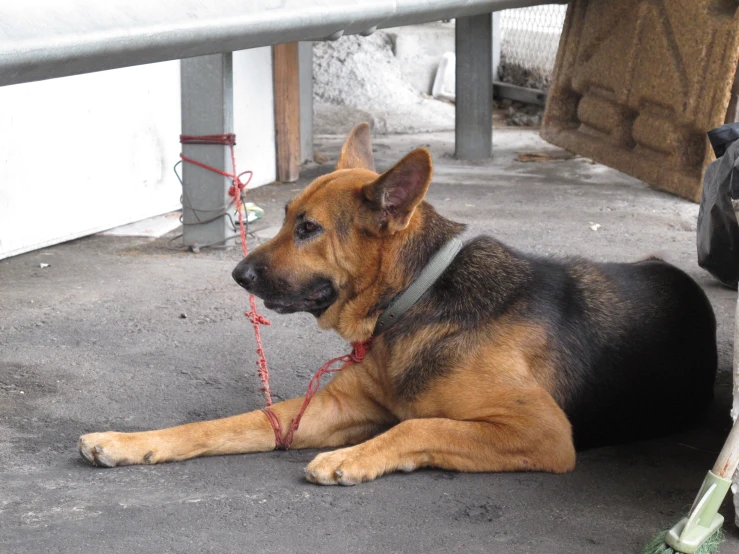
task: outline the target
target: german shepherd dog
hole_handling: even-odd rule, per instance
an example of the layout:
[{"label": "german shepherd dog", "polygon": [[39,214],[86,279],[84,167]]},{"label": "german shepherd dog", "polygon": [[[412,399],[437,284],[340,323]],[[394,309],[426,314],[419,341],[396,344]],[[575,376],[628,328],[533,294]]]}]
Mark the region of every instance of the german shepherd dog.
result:
[{"label": "german shepherd dog", "polygon": [[[692,279],[676,267],[654,258],[634,263],[594,263],[580,258],[554,259],[525,255],[485,235],[467,241],[438,279],[390,329],[376,337],[363,360],[340,373],[312,399],[293,438],[292,448],[342,448],[319,454],[305,469],[306,478],[313,483],[353,485],[390,472],[429,467],[475,472],[520,471],[568,472],[574,469],[577,449],[665,434],[698,417],[711,402],[717,362],[715,318],[707,297]],[[370,338],[379,316],[412,284],[435,253],[465,227],[442,216],[423,200],[432,177],[432,159],[427,149],[414,150],[383,174],[375,173],[368,125],[353,129],[342,149],[336,170],[315,180],[287,204],[283,227],[273,239],[254,250],[233,271],[235,280],[277,313],[311,312],[321,328],[333,329],[351,343]],[[275,450],[276,435],[266,414],[259,410],[228,418],[139,433],[97,432],[80,437],[79,452],[91,464],[107,467],[183,460],[198,456]],[[270,409],[284,428],[299,411],[303,397],[277,403]]]}]

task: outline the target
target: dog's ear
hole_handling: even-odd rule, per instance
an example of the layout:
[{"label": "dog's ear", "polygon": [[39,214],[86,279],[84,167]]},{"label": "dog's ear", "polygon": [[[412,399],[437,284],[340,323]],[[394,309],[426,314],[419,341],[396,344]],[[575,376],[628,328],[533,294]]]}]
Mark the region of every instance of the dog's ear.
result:
[{"label": "dog's ear", "polygon": [[364,186],[362,191],[369,206],[376,232],[392,234],[406,228],[417,205],[423,200],[431,180],[433,169],[432,161],[430,152],[424,148],[419,148],[408,154],[391,168],[374,181]]},{"label": "dog's ear", "polygon": [[374,159],[372,149],[369,125],[365,122],[357,125],[349,134],[342,148],[338,163],[337,162],[336,169],[353,169],[360,168],[375,171]]}]

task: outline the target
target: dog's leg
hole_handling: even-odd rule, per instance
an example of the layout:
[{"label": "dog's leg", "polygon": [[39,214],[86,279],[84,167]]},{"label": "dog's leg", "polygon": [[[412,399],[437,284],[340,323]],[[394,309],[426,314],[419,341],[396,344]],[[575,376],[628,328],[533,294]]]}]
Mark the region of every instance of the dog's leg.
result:
[{"label": "dog's leg", "polygon": [[[275,449],[275,435],[267,417],[261,410],[217,420],[187,424],[161,430],[133,433],[104,432],[88,434],[80,437],[78,445],[80,454],[92,464],[107,467],[136,464],[149,464],[183,460],[200,456],[267,451]],[[304,414],[292,444],[293,448],[340,446],[364,440],[376,434],[393,422],[392,416],[364,394],[363,376],[358,366],[353,366],[334,378],[332,382],[314,397]],[[271,409],[278,417],[284,432],[304,402],[302,397],[274,404]]]},{"label": "dog's leg", "polygon": [[443,418],[409,419],[368,441],[358,445],[318,455],[306,468],[306,478],[314,483],[350,485],[371,480],[383,474],[396,471],[408,472],[421,467],[431,467],[468,472],[531,471],[568,472],[575,467],[575,452],[569,420],[548,393],[541,390],[534,394],[528,391],[526,404],[522,405],[513,401],[511,406],[496,406],[496,413],[482,419],[463,421]]}]

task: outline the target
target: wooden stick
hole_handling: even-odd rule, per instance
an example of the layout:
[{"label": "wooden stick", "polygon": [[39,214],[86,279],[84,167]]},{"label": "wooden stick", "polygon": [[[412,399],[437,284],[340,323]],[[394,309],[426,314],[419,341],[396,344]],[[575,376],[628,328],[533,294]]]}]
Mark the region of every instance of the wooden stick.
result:
[{"label": "wooden stick", "polygon": [[725,118],[725,123],[727,124],[739,121],[739,67],[737,67],[733,83],[730,94],[731,94],[730,99]]},{"label": "wooden stick", "polygon": [[299,78],[298,43],[288,43],[273,46],[273,70],[274,96],[277,172],[277,180],[281,182],[294,182],[299,178],[300,158],[300,101]]},{"label": "wooden stick", "polygon": [[731,479],[736,470],[739,465],[739,425],[735,424],[726,440],[724,445],[717,459],[712,471],[717,476],[727,479]]}]

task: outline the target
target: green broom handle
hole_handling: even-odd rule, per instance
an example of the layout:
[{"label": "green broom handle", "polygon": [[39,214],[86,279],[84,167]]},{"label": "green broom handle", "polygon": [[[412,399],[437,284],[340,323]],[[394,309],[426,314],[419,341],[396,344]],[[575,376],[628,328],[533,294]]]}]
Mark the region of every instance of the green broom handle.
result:
[{"label": "green broom handle", "polygon": [[714,474],[730,481],[739,464],[739,425],[734,424],[717,459],[712,471]]}]

